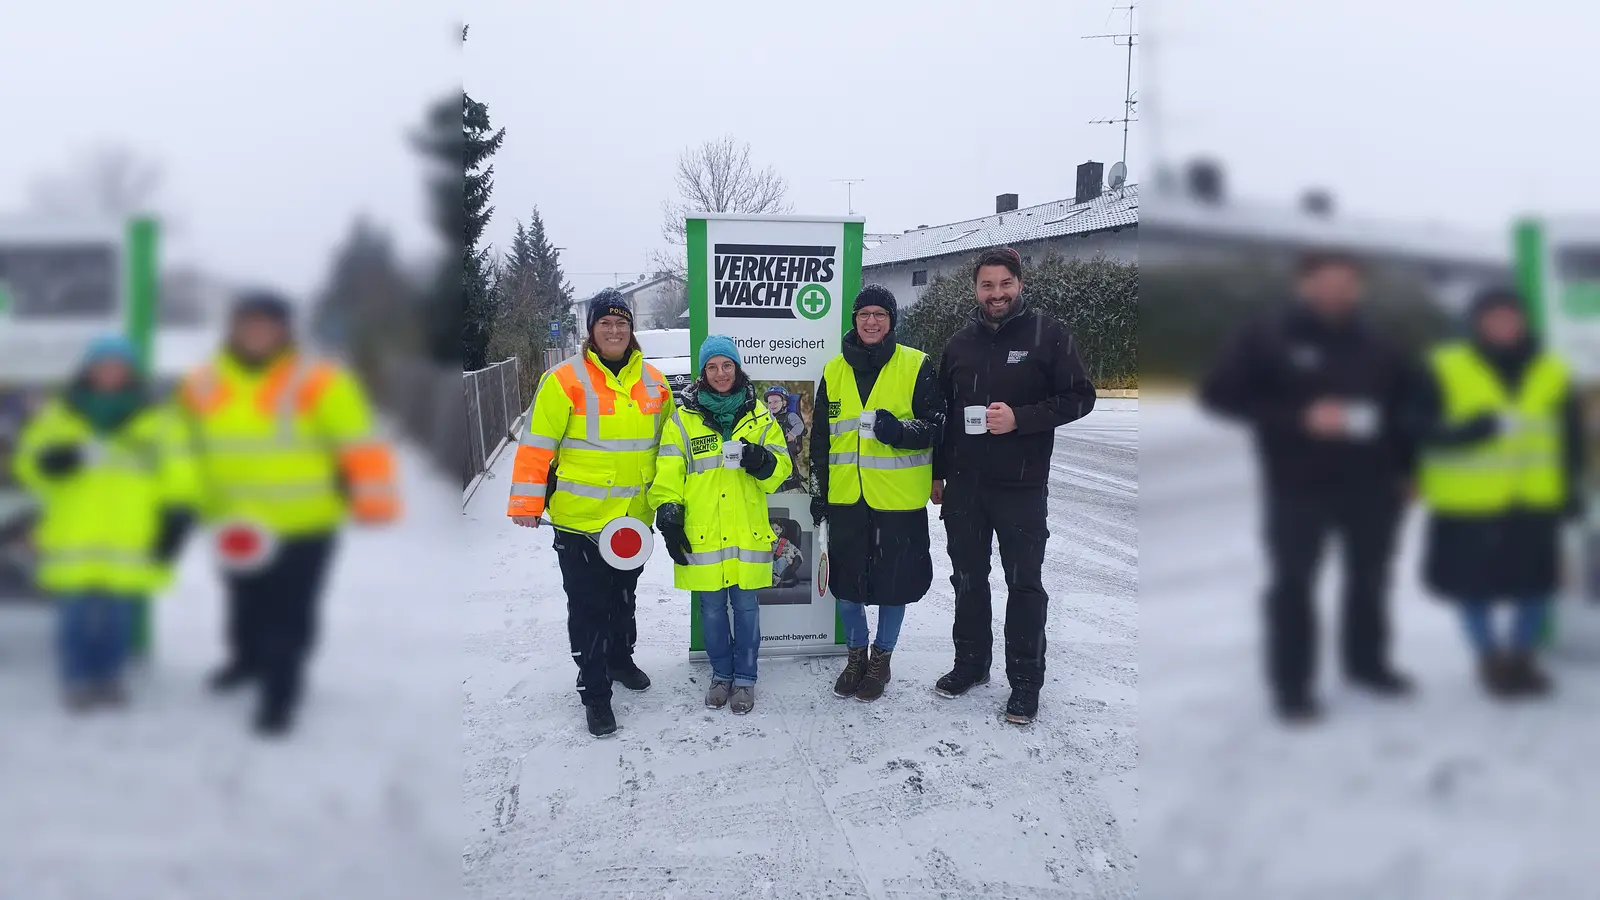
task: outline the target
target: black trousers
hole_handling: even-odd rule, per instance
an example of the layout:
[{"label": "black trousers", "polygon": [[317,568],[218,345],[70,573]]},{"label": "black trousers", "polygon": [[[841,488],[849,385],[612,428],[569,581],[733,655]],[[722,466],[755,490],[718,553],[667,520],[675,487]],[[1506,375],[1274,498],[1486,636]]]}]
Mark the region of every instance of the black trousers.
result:
[{"label": "black trousers", "polygon": [[304,671],[315,641],[319,601],[336,544],[334,533],[282,541],[273,564],[258,572],[227,575],[229,602],[227,636],[234,664],[258,677],[265,706],[286,709],[295,706],[303,692]]},{"label": "black trousers", "polygon": [[1042,583],[1042,570],[1049,533],[1047,523],[1047,488],[997,488],[951,481],[945,487],[941,516],[945,525],[956,601],[953,631],[956,668],[975,673],[987,672],[992,660],[992,607],[989,583],[993,538],[998,537],[1001,561],[1008,591],[1005,626],[1006,673],[1012,688],[1039,690],[1044,683],[1048,596]]},{"label": "black trousers", "polygon": [[642,570],[622,571],[613,568],[604,561],[594,540],[582,535],[557,531],[554,544],[567,597],[569,639],[573,658],[578,668],[577,689],[584,705],[609,701],[612,694],[611,668],[630,664],[637,637],[635,589]]},{"label": "black trousers", "polygon": [[1359,676],[1388,670],[1390,633],[1386,595],[1402,508],[1398,493],[1380,490],[1315,492],[1274,487],[1268,490],[1265,539],[1270,563],[1270,583],[1264,598],[1267,648],[1267,674],[1271,687],[1280,698],[1301,698],[1309,691],[1316,668],[1317,628],[1313,590],[1328,535],[1337,534],[1343,550],[1343,589],[1340,644],[1342,668],[1347,675]]}]

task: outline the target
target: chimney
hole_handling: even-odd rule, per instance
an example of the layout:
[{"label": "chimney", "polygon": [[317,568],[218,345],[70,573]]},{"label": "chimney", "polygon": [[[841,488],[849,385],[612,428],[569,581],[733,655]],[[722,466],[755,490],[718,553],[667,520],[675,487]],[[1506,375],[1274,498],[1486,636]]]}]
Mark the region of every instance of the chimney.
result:
[{"label": "chimney", "polygon": [[1099,197],[1102,191],[1104,168],[1103,164],[1095,161],[1087,161],[1077,167],[1075,203],[1080,204],[1088,202]]},{"label": "chimney", "polygon": [[1310,189],[1303,194],[1301,200],[1301,209],[1312,217],[1327,218],[1333,214],[1333,198],[1328,191],[1321,189]]},{"label": "chimney", "polygon": [[1190,195],[1196,200],[1209,205],[1218,205],[1224,201],[1225,192],[1222,167],[1217,162],[1207,159],[1199,159],[1190,162],[1187,168],[1185,181]]},{"label": "chimney", "polygon": [[1014,193],[997,195],[996,200],[996,213],[1001,214],[1013,211],[1018,208],[1018,195]]}]

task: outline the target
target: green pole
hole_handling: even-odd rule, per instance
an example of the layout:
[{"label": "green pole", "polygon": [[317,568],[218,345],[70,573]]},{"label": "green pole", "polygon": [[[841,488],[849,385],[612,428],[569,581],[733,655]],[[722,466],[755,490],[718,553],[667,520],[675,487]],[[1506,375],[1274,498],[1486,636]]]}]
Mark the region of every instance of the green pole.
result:
[{"label": "green pole", "polygon": [[[1535,219],[1527,218],[1516,222],[1513,233],[1515,277],[1518,290],[1523,296],[1530,329],[1542,338],[1547,338],[1549,306],[1553,301],[1545,283],[1545,245],[1542,225]],[[1542,649],[1547,649],[1554,644],[1557,634],[1557,604],[1552,602],[1542,624],[1537,644]]]},{"label": "green pole", "polygon": [[[153,218],[141,217],[128,221],[124,244],[126,281],[126,331],[138,354],[141,373],[148,377],[152,371],[158,287],[158,224]],[[147,660],[151,654],[153,634],[151,597],[135,607],[131,652],[135,660]]]}]

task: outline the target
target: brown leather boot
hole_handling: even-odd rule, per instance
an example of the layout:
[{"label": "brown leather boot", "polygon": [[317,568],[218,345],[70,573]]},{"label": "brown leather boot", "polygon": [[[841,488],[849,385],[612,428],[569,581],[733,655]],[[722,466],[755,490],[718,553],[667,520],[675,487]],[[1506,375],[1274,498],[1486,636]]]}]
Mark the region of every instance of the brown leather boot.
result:
[{"label": "brown leather boot", "polygon": [[881,697],[887,684],[891,680],[890,663],[893,651],[882,651],[874,647],[872,649],[866,672],[855,695],[856,700],[870,703]]},{"label": "brown leather boot", "polygon": [[1553,686],[1550,678],[1538,665],[1533,655],[1527,652],[1512,654],[1507,663],[1507,677],[1509,686],[1514,693],[1525,695],[1542,696],[1550,693]]},{"label": "brown leather boot", "polygon": [[1492,696],[1502,699],[1510,697],[1515,691],[1513,684],[1510,660],[1503,653],[1491,652],[1479,656],[1479,676],[1483,687]]},{"label": "brown leather boot", "polygon": [[834,687],[834,694],[841,698],[847,698],[855,695],[866,672],[868,661],[868,647],[850,649],[847,664],[843,671],[838,678]]}]

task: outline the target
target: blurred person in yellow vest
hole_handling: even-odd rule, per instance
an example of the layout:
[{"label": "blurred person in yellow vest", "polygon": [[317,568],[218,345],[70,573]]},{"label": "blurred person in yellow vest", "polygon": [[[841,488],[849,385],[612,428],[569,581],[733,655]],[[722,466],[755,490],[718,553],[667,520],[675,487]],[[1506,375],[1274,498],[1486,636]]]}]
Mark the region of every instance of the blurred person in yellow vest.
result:
[{"label": "blurred person in yellow vest", "polygon": [[341,525],[348,515],[366,524],[391,523],[400,511],[392,450],[378,437],[371,408],[355,376],[334,362],[310,357],[294,341],[291,304],[271,291],[243,294],[233,311],[223,352],[188,376],[179,392],[199,456],[203,491],[202,516],[213,529],[228,588],[227,631],[229,658],[210,680],[219,693],[258,680],[262,692],[254,726],[264,735],[287,732],[303,692],[304,672],[315,637],[319,600]]},{"label": "blurred person in yellow vest", "polygon": [[634,312],[619,291],[606,288],[589,301],[587,312],[588,337],[580,353],[543,374],[537,387],[528,429],[521,437],[515,460],[507,513],[518,526],[536,528],[549,519],[567,601],[570,650],[579,671],[576,685],[591,735],[605,738],[617,729],[611,703],[613,680],[634,691],[647,690],[651,681],[632,659],[637,636],[635,588],[641,571],[613,568],[601,554],[597,536],[612,521],[627,516],[649,524],[654,516],[647,492],[654,478],[661,431],[675,408],[663,374],[646,362],[633,332]]},{"label": "blurred person in yellow vest", "polygon": [[172,562],[190,526],[198,491],[197,474],[185,432],[172,406],[157,402],[138,372],[135,350],[125,338],[112,336],[94,340],[75,379],[32,417],[21,433],[13,463],[17,480],[36,496],[42,507],[33,542],[38,551],[37,583],[43,591],[58,598],[58,651],[67,704],[77,711],[99,704],[120,705],[127,701],[122,675],[130,651],[138,605],[148,602],[169,583]]},{"label": "blurred person in yellow vest", "polygon": [[[1417,420],[1423,425],[1420,493],[1430,512],[1424,568],[1429,587],[1459,605],[1466,631],[1478,658],[1480,679],[1487,693],[1500,698],[1546,694],[1552,682],[1535,662],[1534,652],[1560,580],[1561,522],[1581,515],[1581,476],[1584,453],[1580,408],[1567,364],[1543,349],[1528,328],[1520,297],[1510,290],[1490,290],[1477,297],[1470,314],[1470,335],[1437,348],[1430,357],[1431,376],[1419,391]],[[1503,602],[1513,610],[1510,633],[1498,636],[1492,619],[1497,604]]]}]

